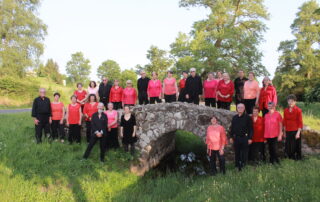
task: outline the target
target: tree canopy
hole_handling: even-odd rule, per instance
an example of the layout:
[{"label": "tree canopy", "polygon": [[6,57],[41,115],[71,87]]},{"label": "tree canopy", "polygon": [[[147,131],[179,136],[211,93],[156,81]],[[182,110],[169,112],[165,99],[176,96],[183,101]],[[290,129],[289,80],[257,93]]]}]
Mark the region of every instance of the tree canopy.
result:
[{"label": "tree canopy", "polygon": [[110,80],[113,81],[116,79],[120,79],[121,71],[121,69],[118,63],[112,60],[106,60],[98,67],[97,74],[98,78],[101,78],[105,76]]},{"label": "tree canopy", "polygon": [[59,67],[57,63],[52,59],[48,59],[45,65],[41,64],[40,65],[38,69],[37,75],[41,77],[46,77],[50,78],[55,82],[62,85],[63,75],[59,73]]},{"label": "tree canopy", "polygon": [[91,70],[90,60],[85,58],[82,52],[77,52],[71,55],[71,60],[67,62],[66,69],[69,81],[73,82],[71,83],[80,82],[84,82],[89,80],[89,77]]}]

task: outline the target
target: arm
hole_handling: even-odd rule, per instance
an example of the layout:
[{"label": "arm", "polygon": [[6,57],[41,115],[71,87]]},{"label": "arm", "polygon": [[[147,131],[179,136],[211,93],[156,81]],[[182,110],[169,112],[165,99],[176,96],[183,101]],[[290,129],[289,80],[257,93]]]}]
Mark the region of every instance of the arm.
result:
[{"label": "arm", "polygon": [[222,126],[222,129],[220,135],[220,144],[221,146],[219,151],[220,155],[223,155],[224,153],[224,147],[227,143],[227,139],[225,130]]},{"label": "arm", "polygon": [[252,120],[248,115],[248,120],[247,124],[248,130],[248,136],[249,140],[251,140],[253,136],[253,125]]},{"label": "arm", "polygon": [[199,95],[202,95],[203,91],[203,89],[202,80],[200,76],[199,79],[199,90],[198,88],[199,93],[198,91]]},{"label": "arm", "polygon": [[79,125],[81,125],[82,116],[81,107],[79,107],[79,114],[80,120],[79,121]]},{"label": "arm", "polygon": [[63,105],[62,106],[62,112],[63,110],[62,115],[62,119],[60,120],[60,124],[64,124],[63,123],[65,116],[65,109]]},{"label": "arm", "polygon": [[162,84],[160,80],[158,80],[159,82],[160,89],[160,93],[159,98],[163,97],[162,90]]},{"label": "arm", "polygon": [[134,90],[134,104],[138,103],[137,102],[137,93],[135,89]]},{"label": "arm", "polygon": [[283,131],[283,126],[282,122],[283,122],[281,115],[279,113],[279,120],[278,118],[279,126],[279,130],[278,141],[282,141]]},{"label": "arm", "polygon": [[175,82],[176,95],[178,98],[179,93],[177,83]]},{"label": "arm", "polygon": [[302,112],[303,111],[299,110],[298,115],[298,127],[299,127],[296,135],[296,139],[299,139],[300,138],[301,130],[303,129],[303,125]]},{"label": "arm", "polygon": [[110,128],[115,125],[118,121],[118,114],[116,113],[115,119],[109,126],[108,124],[108,128]]},{"label": "arm", "polygon": [[273,100],[272,100],[275,104],[276,106],[277,104],[277,93],[275,87],[273,90]]},{"label": "arm", "polygon": [[69,114],[69,110],[67,106],[66,111],[66,116],[65,114],[66,121],[66,125],[69,126],[69,121],[68,120]]},{"label": "arm", "polygon": [[150,80],[148,83],[147,92],[147,96],[149,100],[150,98]]},{"label": "arm", "polygon": [[136,123],[135,116],[133,115],[132,119],[133,118],[134,126],[133,130],[134,128],[132,136],[135,137],[136,135],[136,128],[137,130]]},{"label": "arm", "polygon": [[98,128],[95,120],[92,120],[91,123],[91,131],[92,135],[96,135],[101,132],[98,131],[100,131],[99,128]]}]

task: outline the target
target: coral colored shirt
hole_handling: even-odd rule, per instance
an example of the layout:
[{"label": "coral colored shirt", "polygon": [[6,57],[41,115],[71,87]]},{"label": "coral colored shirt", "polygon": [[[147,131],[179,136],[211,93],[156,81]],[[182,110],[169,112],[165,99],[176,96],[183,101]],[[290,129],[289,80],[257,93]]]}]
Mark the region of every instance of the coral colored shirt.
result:
[{"label": "coral colored shirt", "polygon": [[216,98],[216,91],[218,84],[219,81],[215,79],[211,80],[205,80],[203,84],[204,92],[204,98]]},{"label": "coral colored shirt", "polygon": [[62,102],[56,103],[51,102],[51,108],[52,120],[61,120],[63,117],[63,112],[64,104]]},{"label": "coral colored shirt", "polygon": [[123,90],[123,94],[122,99],[123,104],[134,105],[135,105],[137,97],[137,93],[135,89],[133,88],[126,88]]},{"label": "coral colored shirt", "polygon": [[84,100],[82,99],[86,98],[87,92],[84,90],[83,89],[80,93],[77,89],[74,93],[74,95],[78,96],[77,97],[77,100]]},{"label": "coral colored shirt", "polygon": [[217,87],[217,91],[219,91],[222,95],[226,96],[227,95],[231,95],[227,98],[222,98],[222,97],[218,95],[217,98],[219,101],[226,102],[232,102],[232,97],[234,93],[234,85],[232,81],[230,79],[229,83],[226,84],[224,80],[220,80]]},{"label": "coral colored shirt", "polygon": [[282,122],[282,118],[281,114],[277,111],[275,111],[272,115],[270,112],[266,114],[264,118],[265,122],[264,138],[274,138],[279,136],[279,129],[280,125]]},{"label": "coral colored shirt", "polygon": [[302,111],[299,107],[295,106],[292,109],[291,113],[288,107],[284,111],[284,115],[283,124],[287,132],[288,131],[296,131],[300,128],[301,129],[303,128]]},{"label": "coral colored shirt", "polygon": [[[112,112],[111,112],[108,110],[107,109],[104,113],[107,115],[108,121],[108,125],[109,127],[112,123],[113,122],[115,121],[118,115],[117,111],[116,110],[112,110]],[[111,126],[111,128],[117,128],[118,126],[117,122],[115,125]]]},{"label": "coral colored shirt", "polygon": [[95,104],[87,103],[85,103],[83,111],[83,115],[84,114],[88,115],[89,118],[86,118],[86,121],[91,121],[91,118],[94,113],[98,111],[98,102],[93,103]]},{"label": "coral colored shirt", "polygon": [[180,90],[184,88],[185,88],[186,80],[186,78],[184,78],[179,81],[179,86]]},{"label": "coral colored shirt", "polygon": [[88,94],[95,94],[96,95],[98,91],[98,88],[94,88],[88,87]]},{"label": "coral colored shirt", "polygon": [[258,116],[256,120],[257,121],[254,121],[254,117],[252,117],[253,127],[253,133],[252,142],[263,142],[265,141],[264,134],[264,118],[260,116]]},{"label": "coral colored shirt", "polygon": [[260,91],[260,89],[258,81],[254,80],[253,81],[247,80],[249,81],[246,81],[243,88],[244,92],[244,99],[253,99],[257,98],[257,96]]},{"label": "coral colored shirt", "polygon": [[160,80],[155,80],[151,79],[148,84],[147,93],[148,93],[148,97],[160,97],[161,95],[162,89],[162,85]]},{"label": "coral colored shirt", "polygon": [[276,106],[277,102],[277,96],[276,89],[271,85],[270,85],[265,89],[263,86],[260,91],[259,102],[259,106],[260,110],[267,109],[268,107],[268,103],[270,102],[274,102]]},{"label": "coral colored shirt", "polygon": [[81,106],[81,105],[77,103],[77,104],[73,106],[74,105],[70,104],[68,106],[68,120],[69,124],[79,124],[80,122],[80,117],[79,110]]},{"label": "coral colored shirt", "polygon": [[207,147],[210,150],[219,150],[227,144],[227,140],[226,133],[224,127],[220,125],[215,125],[217,126],[210,125],[207,129],[206,141]]},{"label": "coral colored shirt", "polygon": [[164,82],[164,94],[167,95],[172,95],[176,94],[176,79],[174,78],[170,78],[172,79],[165,78],[163,82]]},{"label": "coral colored shirt", "polygon": [[110,95],[109,100],[111,102],[121,102],[122,100],[123,93],[123,89],[119,86],[118,88],[115,88],[115,86],[113,86],[110,91]]}]

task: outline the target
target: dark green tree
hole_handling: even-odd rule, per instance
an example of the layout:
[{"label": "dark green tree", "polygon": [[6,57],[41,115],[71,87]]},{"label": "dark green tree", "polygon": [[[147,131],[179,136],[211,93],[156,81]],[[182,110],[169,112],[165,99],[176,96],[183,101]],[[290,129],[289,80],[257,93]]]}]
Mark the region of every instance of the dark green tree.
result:
[{"label": "dark green tree", "polygon": [[73,83],[78,82],[87,82],[89,79],[89,77],[91,69],[90,60],[85,58],[82,52],[77,52],[71,55],[71,60],[67,62],[66,70],[69,81]]},{"label": "dark green tree", "polygon": [[106,77],[111,81],[114,81],[114,79],[120,79],[121,71],[121,69],[118,63],[112,60],[109,60],[105,61],[98,67],[97,74],[98,77],[101,78],[105,76]]},{"label": "dark green tree", "polygon": [[59,84],[62,84],[63,77],[64,76],[59,73],[59,67],[57,63],[52,59],[48,59],[45,65],[43,65],[41,64],[37,72],[38,76],[50,78],[50,79]]}]

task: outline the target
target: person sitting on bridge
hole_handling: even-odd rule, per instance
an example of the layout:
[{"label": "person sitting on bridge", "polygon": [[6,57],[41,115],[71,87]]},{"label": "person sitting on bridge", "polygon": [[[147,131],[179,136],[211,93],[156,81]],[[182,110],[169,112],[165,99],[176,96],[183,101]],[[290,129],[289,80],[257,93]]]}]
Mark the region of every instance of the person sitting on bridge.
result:
[{"label": "person sitting on bridge", "polygon": [[224,147],[227,143],[227,139],[225,130],[223,126],[219,125],[215,116],[213,116],[211,120],[211,124],[207,129],[206,140],[207,148],[207,152],[210,158],[210,164],[211,174],[214,175],[217,173],[216,164],[216,157],[218,157],[219,161],[220,170],[224,175],[225,173],[225,164],[224,151]]}]

